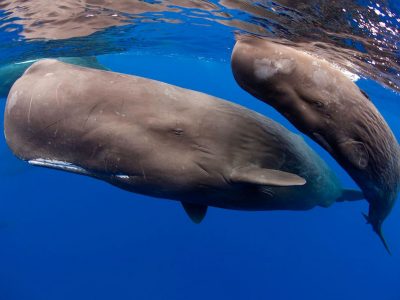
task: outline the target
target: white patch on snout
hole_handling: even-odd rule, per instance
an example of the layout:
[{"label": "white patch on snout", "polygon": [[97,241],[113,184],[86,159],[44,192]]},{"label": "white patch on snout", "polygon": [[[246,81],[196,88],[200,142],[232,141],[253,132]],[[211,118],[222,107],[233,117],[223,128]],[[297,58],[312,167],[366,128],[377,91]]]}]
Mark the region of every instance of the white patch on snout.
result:
[{"label": "white patch on snout", "polygon": [[318,66],[318,67],[314,69],[312,76],[312,79],[315,84],[320,88],[324,88],[328,86],[330,82],[334,79],[333,77],[328,75],[328,72]]},{"label": "white patch on snout", "polygon": [[265,80],[279,73],[284,74],[289,74],[293,71],[295,67],[295,63],[293,59],[285,58],[278,59],[274,60],[267,58],[260,59],[256,59],[254,62],[254,73],[256,77],[262,80]]},{"label": "white patch on snout", "polygon": [[128,179],[131,178],[127,175],[117,175],[114,177],[121,179]]},{"label": "white patch on snout", "polygon": [[47,73],[46,72],[45,77],[48,77],[54,75],[54,73]]}]

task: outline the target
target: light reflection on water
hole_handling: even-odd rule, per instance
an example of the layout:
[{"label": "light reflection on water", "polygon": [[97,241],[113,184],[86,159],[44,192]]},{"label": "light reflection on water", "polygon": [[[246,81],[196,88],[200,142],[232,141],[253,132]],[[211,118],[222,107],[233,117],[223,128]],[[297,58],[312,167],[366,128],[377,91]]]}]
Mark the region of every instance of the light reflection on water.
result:
[{"label": "light reflection on water", "polygon": [[121,1],[101,0],[69,0],[61,2],[47,0],[17,1],[5,0],[0,5],[3,12],[0,16],[1,50],[3,54],[0,63],[4,64],[24,59],[45,57],[98,55],[108,53],[135,50],[177,54],[184,52],[190,55],[215,59],[229,60],[235,32],[244,32],[258,35],[305,50],[330,61],[349,71],[371,78],[396,90],[400,90],[399,27],[400,21],[398,6],[394,1],[362,1],[284,0],[274,1],[228,0],[212,1],[176,0],[154,1],[125,0]]}]

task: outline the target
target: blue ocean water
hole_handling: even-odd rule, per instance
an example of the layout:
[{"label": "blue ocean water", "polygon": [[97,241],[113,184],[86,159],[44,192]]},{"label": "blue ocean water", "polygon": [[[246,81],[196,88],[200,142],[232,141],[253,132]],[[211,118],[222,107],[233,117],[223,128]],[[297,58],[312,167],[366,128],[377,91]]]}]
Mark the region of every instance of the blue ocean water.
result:
[{"label": "blue ocean water", "polygon": [[[11,153],[2,137],[0,141],[1,168],[0,175],[0,300],[129,299],[288,299],[326,300],[369,299],[400,300],[400,205],[396,206],[383,227],[394,256],[389,256],[360,213],[367,211],[367,202],[340,203],[328,208],[318,208],[303,212],[244,212],[210,208],[204,221],[199,226],[192,223],[178,202],[156,199],[126,192],[95,179],[57,171],[32,167],[17,160]],[[234,41],[231,36],[215,46],[219,54],[207,56],[207,52],[191,52],[189,41],[167,45],[166,53],[150,46],[112,51],[97,56],[100,63],[111,70],[156,79],[230,100],[257,111],[281,123],[291,130],[298,131],[274,110],[243,91],[233,79],[229,63],[229,53]],[[356,83],[368,93],[396,135],[400,140],[399,95],[371,80],[361,79]],[[327,153],[306,137],[307,142],[320,154],[338,174],[344,186],[355,188],[355,184]],[[26,58],[35,54],[20,48],[32,49],[32,45],[28,43],[19,45],[18,51]],[[47,48],[41,56],[57,56],[60,52]],[[0,99],[0,120],[2,125],[5,99]],[[14,54],[12,50],[3,54],[9,62]],[[228,33],[226,28],[212,27],[221,36],[221,31]],[[214,51],[210,41],[208,51]]]}]

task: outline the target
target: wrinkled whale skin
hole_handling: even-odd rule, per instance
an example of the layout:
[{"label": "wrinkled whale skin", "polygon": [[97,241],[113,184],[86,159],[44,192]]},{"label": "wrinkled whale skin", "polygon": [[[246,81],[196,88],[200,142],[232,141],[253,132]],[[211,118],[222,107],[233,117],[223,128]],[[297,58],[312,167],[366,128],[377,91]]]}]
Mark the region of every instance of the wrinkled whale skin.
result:
[{"label": "wrinkled whale skin", "polygon": [[[16,156],[35,165],[55,168],[95,177],[132,192],[194,204],[241,210],[305,210],[317,206],[328,207],[342,196],[342,189],[335,175],[311,148],[299,137],[273,121],[238,105],[204,94],[148,79],[70,65],[54,60],[41,60],[30,67],[11,89],[5,109],[5,132],[7,143]],[[274,170],[285,172],[274,178]],[[278,176],[290,174],[289,180]]]},{"label": "wrinkled whale skin", "polygon": [[313,139],[329,152],[350,175],[361,188],[370,205],[367,220],[382,238],[381,227],[383,222],[392,210],[399,191],[400,177],[400,154],[398,142],[386,122],[366,94],[340,71],[334,68],[327,62],[289,47],[270,41],[253,37],[245,36],[238,39],[232,54],[231,65],[234,76],[239,85],[254,96],[272,106],[282,114],[301,131]]}]

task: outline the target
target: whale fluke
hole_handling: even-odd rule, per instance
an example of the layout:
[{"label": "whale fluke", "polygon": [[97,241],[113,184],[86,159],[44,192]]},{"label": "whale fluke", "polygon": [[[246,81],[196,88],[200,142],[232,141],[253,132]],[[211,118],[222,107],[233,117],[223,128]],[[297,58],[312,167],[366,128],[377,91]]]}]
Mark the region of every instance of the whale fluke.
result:
[{"label": "whale fluke", "polygon": [[376,230],[374,229],[376,233],[377,233],[385,248],[389,255],[392,255],[391,251],[385,239],[382,231],[382,227],[380,225],[378,230]]},{"label": "whale fluke", "polygon": [[372,225],[373,229],[380,239],[389,255],[392,255],[391,251],[387,243],[382,231],[382,225],[380,224],[376,225],[376,223],[372,223],[369,218],[369,216],[363,213],[363,215],[367,222],[367,224],[371,224]]},{"label": "whale fluke", "polygon": [[205,216],[207,211],[208,206],[204,205],[188,203],[182,202],[182,205],[187,214],[194,223],[197,224],[201,223]]}]

